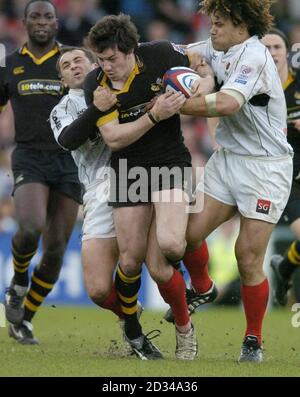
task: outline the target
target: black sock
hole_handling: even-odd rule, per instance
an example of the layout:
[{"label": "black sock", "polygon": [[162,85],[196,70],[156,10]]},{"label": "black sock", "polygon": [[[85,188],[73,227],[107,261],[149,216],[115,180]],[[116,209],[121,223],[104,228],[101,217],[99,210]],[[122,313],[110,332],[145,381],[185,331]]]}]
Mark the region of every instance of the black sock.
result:
[{"label": "black sock", "polygon": [[13,263],[14,267],[14,271],[13,284],[16,284],[25,287],[27,287],[29,283],[28,270],[32,257],[35,255],[36,251],[26,252],[22,252],[17,249],[14,243],[12,245]]},{"label": "black sock", "polygon": [[24,310],[25,308],[24,316],[24,320],[31,321],[34,316],[46,297],[52,290],[55,284],[52,282],[50,283],[44,276],[39,274],[37,270],[35,270],[32,275],[31,284],[30,288],[26,296],[24,303]]},{"label": "black sock", "polygon": [[300,241],[296,240],[291,245],[288,250],[288,251],[283,260],[280,264],[279,267],[279,271],[283,278],[289,280],[294,272],[299,268],[300,264]]},{"label": "black sock", "polygon": [[142,335],[142,329],[137,318],[137,298],[141,283],[141,272],[137,275],[133,276],[128,276],[124,273],[119,264],[116,273],[115,284],[121,305],[121,309],[124,315],[125,325],[125,332],[126,336],[130,339],[135,339]]}]

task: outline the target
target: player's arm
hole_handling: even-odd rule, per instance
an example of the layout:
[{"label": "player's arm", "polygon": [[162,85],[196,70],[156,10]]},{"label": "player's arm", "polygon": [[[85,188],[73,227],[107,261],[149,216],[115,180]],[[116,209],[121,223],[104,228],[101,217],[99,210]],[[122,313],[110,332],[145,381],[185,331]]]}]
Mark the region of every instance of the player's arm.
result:
[{"label": "player's arm", "polygon": [[182,109],[182,114],[189,114],[197,116],[212,117],[219,117],[228,116],[237,112],[245,103],[249,101],[255,96],[264,95],[268,97],[272,88],[272,78],[266,70],[267,58],[267,48],[263,51],[254,52],[250,49],[244,51],[243,55],[239,60],[234,71],[229,78],[218,92],[201,97],[188,99]]},{"label": "player's arm", "polygon": [[[148,131],[155,126],[158,122],[166,119],[172,116],[179,111],[186,99],[182,93],[170,93],[170,92],[160,96],[155,103],[152,109],[138,119],[132,122],[121,124],[119,122],[118,115],[118,111],[116,110],[108,115],[100,118],[97,124],[104,140],[109,147],[114,151],[120,150],[130,145],[139,139]],[[102,96],[104,94],[103,89],[99,88],[94,92],[94,102],[97,107],[97,98]]]},{"label": "player's arm", "polygon": [[215,151],[219,149],[219,145],[216,140],[216,129],[219,122],[219,118],[207,118],[207,127],[209,135],[211,139],[211,144],[213,151]]},{"label": "player's arm", "polygon": [[214,93],[199,97],[193,97],[188,99],[181,109],[182,114],[197,116],[208,117],[219,117],[228,116],[237,112],[238,112],[245,102],[244,96],[240,93],[236,91],[232,90],[222,90]]},{"label": "player's arm", "polygon": [[99,109],[92,103],[77,119],[77,113],[75,109],[62,103],[58,104],[52,111],[50,117],[51,126],[55,137],[60,146],[67,150],[74,150],[76,149],[86,142],[90,135],[93,135],[96,128],[96,122],[103,113],[114,106],[116,99],[112,94],[110,97],[107,97],[106,102],[101,104],[100,109]]}]

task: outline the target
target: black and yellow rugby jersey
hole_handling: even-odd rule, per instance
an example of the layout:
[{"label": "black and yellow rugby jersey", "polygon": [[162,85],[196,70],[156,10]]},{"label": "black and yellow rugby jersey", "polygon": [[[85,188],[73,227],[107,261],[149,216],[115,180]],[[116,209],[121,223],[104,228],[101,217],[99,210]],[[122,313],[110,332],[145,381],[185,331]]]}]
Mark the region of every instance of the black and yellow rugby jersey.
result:
[{"label": "black and yellow rugby jersey", "polygon": [[290,69],[289,75],[287,80],[283,86],[284,91],[287,105],[287,120],[288,132],[287,137],[288,141],[296,152],[300,154],[300,133],[294,126],[290,121],[300,119],[300,70],[296,71]]},{"label": "black and yellow rugby jersey", "polygon": [[6,64],[4,68],[0,68],[0,110],[2,110],[10,99],[14,114],[16,135],[15,138],[16,143],[25,147],[43,150],[51,150],[60,149],[54,138],[51,128],[49,120],[50,113],[53,108],[60,100],[64,94],[64,87],[60,81],[56,68],[56,63],[59,56],[59,46],[57,45],[49,52],[41,58],[37,59],[25,46],[6,57]]},{"label": "black and yellow rugby jersey", "polygon": [[[85,94],[88,106],[93,100],[93,92],[98,86],[109,87],[117,96],[118,101],[116,107],[107,112],[103,113],[98,122],[100,126],[109,120],[118,118],[120,123],[132,122],[142,116],[145,112],[145,108],[154,97],[162,91],[162,79],[164,74],[169,68],[177,66],[189,66],[189,61],[188,57],[184,55],[182,50],[168,41],[155,41],[157,42],[141,43],[135,52],[136,58],[136,64],[134,69],[127,81],[122,90],[118,91],[111,88],[109,80],[100,68],[93,71],[87,76],[85,83]],[[180,127],[180,115],[174,115],[174,116],[153,126],[144,136],[132,144],[121,150],[112,153],[112,159],[126,158],[130,164],[170,163],[184,161],[190,161],[190,156],[188,151],[184,144],[182,133]]]}]

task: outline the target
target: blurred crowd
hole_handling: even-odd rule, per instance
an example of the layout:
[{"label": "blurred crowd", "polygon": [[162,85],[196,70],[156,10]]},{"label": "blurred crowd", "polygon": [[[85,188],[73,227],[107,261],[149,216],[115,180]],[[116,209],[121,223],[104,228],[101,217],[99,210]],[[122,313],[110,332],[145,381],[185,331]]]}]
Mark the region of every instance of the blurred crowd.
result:
[{"label": "blurred crowd", "polygon": [[[89,30],[97,20],[107,14],[117,14],[121,12],[131,15],[132,19],[137,26],[141,37],[141,41],[148,41],[160,39],[168,39],[176,43],[186,43],[206,39],[209,34],[209,18],[197,12],[199,1],[195,0],[52,0],[58,9],[59,23],[58,39],[62,44],[75,45],[82,45]],[[12,191],[13,183],[10,168],[10,157],[13,146],[14,129],[11,108],[7,106],[0,118],[0,231],[10,231],[15,228],[14,211],[10,196]],[[0,43],[4,44],[7,52],[12,52],[26,41],[26,34],[22,23],[23,11],[28,0],[0,0]],[[212,152],[212,147],[205,120],[188,117],[183,117],[183,129],[186,143],[192,153],[194,165],[203,166]],[[289,37],[292,43],[300,43],[300,13],[299,0],[279,0],[273,6],[276,26],[283,30]]]}]

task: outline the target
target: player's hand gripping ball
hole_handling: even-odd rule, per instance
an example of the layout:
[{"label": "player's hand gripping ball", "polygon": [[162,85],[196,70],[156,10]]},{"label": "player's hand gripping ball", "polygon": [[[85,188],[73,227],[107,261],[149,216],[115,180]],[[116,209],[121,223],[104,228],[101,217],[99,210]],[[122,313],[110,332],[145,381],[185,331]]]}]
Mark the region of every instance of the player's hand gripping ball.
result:
[{"label": "player's hand gripping ball", "polygon": [[173,67],[166,72],[163,77],[163,84],[166,92],[169,91],[178,92],[178,91],[182,92],[185,96],[187,98],[191,97],[192,95],[191,89],[195,81],[201,78],[194,70],[186,67]]}]

